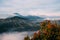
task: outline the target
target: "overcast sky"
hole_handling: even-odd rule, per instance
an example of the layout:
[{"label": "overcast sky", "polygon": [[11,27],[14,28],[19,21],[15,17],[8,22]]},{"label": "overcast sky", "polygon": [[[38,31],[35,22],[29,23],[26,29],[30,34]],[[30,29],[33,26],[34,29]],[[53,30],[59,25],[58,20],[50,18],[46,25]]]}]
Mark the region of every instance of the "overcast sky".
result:
[{"label": "overcast sky", "polygon": [[36,15],[40,16],[41,15],[54,16],[60,16],[60,0],[0,0],[0,17],[5,17],[15,15],[12,13],[16,13],[16,12],[21,14],[22,15]]}]

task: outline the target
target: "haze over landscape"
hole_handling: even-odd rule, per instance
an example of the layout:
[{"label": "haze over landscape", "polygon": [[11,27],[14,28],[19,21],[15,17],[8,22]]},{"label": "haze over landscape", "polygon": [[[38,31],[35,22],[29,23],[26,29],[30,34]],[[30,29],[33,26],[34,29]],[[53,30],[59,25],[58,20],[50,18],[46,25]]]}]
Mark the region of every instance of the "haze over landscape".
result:
[{"label": "haze over landscape", "polygon": [[60,0],[0,0],[0,18],[5,18],[9,16],[13,16],[15,14],[13,13],[18,13],[25,16],[28,15],[33,15],[38,16],[42,15],[47,16],[55,16],[53,17],[57,16],[60,17]]}]

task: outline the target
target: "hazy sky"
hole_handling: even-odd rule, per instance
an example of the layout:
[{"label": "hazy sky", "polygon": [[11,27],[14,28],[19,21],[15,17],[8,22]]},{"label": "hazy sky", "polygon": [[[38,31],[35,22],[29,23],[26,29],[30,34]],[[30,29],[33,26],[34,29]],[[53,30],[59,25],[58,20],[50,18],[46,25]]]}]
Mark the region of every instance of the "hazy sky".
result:
[{"label": "hazy sky", "polygon": [[36,15],[40,16],[41,15],[54,16],[60,16],[60,0],[0,0],[0,17],[5,17],[10,16],[15,14],[12,14],[16,12],[21,14],[22,15]]}]

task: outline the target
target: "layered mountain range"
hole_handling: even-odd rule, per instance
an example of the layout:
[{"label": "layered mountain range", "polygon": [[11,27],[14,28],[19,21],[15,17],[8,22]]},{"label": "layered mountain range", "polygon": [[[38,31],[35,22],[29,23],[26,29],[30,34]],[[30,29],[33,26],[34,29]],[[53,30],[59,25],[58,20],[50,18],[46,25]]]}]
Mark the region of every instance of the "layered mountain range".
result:
[{"label": "layered mountain range", "polygon": [[[16,15],[15,16],[6,18],[7,19],[0,19],[0,33],[7,32],[20,31],[18,32],[25,31],[35,31],[39,29],[40,27],[40,23],[36,20],[40,20],[41,18],[41,20],[45,19],[37,16],[26,16],[18,15],[20,16]],[[35,23],[35,21],[36,21],[36,22]]]},{"label": "layered mountain range", "polygon": [[[35,31],[40,29],[40,22],[44,20],[45,18],[44,17],[34,16],[28,15],[30,16],[23,16],[17,13],[15,13],[15,16],[9,17],[4,19],[0,19],[0,33],[7,32],[11,32],[16,31],[20,32],[25,31]],[[60,20],[59,23],[60,25]]]}]

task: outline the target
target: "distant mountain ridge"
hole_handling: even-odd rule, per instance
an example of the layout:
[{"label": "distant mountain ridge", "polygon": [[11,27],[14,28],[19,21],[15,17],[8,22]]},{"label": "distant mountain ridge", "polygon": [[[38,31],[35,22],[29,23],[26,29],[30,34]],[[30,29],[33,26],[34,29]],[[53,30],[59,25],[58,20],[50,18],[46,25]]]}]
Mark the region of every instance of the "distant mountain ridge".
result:
[{"label": "distant mountain ridge", "polygon": [[17,16],[21,17],[28,18],[31,20],[38,20],[36,19],[40,20],[38,19],[42,20],[40,19],[44,20],[48,20],[46,19],[54,20],[52,19],[56,20],[60,20],[60,16],[51,16],[43,15],[37,16],[39,15],[35,16],[37,15],[28,15],[24,16],[19,13],[13,13],[13,15],[9,15],[8,17],[8,13],[7,15],[6,13],[7,17],[0,17],[0,19],[4,19],[14,17],[12,16]]},{"label": "distant mountain ridge", "polygon": [[30,15],[26,16],[21,15],[18,13],[14,13],[15,15],[21,17],[26,18],[30,20],[34,20],[41,19],[45,19],[43,17],[35,16]]},{"label": "distant mountain ridge", "polygon": [[13,13],[16,15],[21,17],[25,17],[30,19],[31,20],[35,20],[39,19],[42,20],[40,19],[45,20],[49,20],[47,19],[52,20],[60,20],[60,16],[48,16],[44,15],[36,16],[29,15],[27,16],[23,16],[18,13]]}]

